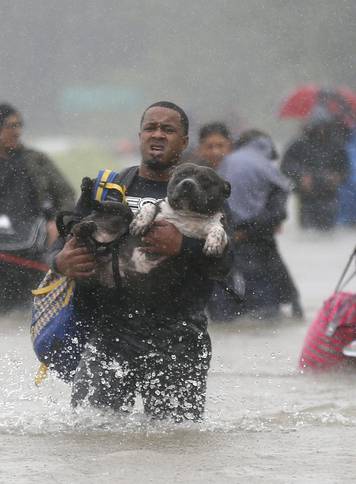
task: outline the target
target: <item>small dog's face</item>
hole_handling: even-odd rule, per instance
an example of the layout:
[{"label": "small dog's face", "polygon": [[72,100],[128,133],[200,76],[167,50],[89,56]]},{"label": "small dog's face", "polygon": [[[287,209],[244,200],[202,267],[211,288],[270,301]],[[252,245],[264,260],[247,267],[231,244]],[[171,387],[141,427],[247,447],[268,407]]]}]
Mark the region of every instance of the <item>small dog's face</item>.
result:
[{"label": "small dog's face", "polygon": [[113,257],[115,253],[118,261],[118,255],[119,245],[123,243],[123,236],[128,234],[130,224],[134,215],[128,206],[120,202],[106,202],[97,202],[97,205],[90,215],[79,221],[72,222],[67,231],[71,236],[76,238],[79,244],[86,246],[93,254],[97,262],[93,278],[99,285],[110,288],[118,287],[120,278],[119,270],[114,272]]},{"label": "small dog's face", "polygon": [[119,239],[128,232],[129,224],[131,223],[133,215],[132,212],[128,206],[119,202],[100,202],[90,215],[86,217],[74,225],[71,231],[72,235],[76,237],[79,241],[88,247],[93,253],[100,252],[98,248],[106,246],[112,242]]},{"label": "small dog's face", "polygon": [[214,170],[208,167],[196,165],[192,163],[186,163],[176,167],[173,172],[169,182],[167,191],[168,201],[171,207],[176,210],[185,210],[205,214],[214,214],[222,209],[224,200],[230,196],[231,188],[230,183],[221,178]]}]

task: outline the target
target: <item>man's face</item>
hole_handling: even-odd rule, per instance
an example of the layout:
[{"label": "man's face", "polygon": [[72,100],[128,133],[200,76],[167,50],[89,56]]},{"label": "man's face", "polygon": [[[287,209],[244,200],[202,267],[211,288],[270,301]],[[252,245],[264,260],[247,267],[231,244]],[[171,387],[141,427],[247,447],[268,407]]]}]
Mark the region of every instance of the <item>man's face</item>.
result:
[{"label": "man's face", "polygon": [[216,169],[226,155],[230,153],[232,148],[231,141],[222,135],[217,133],[213,133],[202,140],[199,146],[199,156],[204,160],[208,161],[211,168]]},{"label": "man's face", "polygon": [[149,167],[156,170],[163,170],[176,164],[182,152],[186,147],[188,143],[188,136],[184,134],[180,116],[175,110],[163,107],[155,106],[147,110],[144,116],[139,134],[141,155],[142,155],[142,161]]},{"label": "man's face", "polygon": [[19,146],[20,142],[20,138],[22,133],[22,121],[19,115],[14,114],[7,117],[4,122],[0,130],[0,146],[7,150],[11,150],[15,149]]}]

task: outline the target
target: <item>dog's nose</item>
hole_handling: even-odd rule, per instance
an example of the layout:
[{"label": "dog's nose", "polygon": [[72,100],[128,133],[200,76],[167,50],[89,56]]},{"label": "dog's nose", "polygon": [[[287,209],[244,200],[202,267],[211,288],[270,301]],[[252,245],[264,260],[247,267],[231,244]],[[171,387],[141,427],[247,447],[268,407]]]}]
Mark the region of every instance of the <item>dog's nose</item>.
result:
[{"label": "dog's nose", "polygon": [[186,179],[184,180],[183,180],[179,183],[178,187],[181,191],[190,192],[193,188],[195,185],[194,181],[190,179]]}]

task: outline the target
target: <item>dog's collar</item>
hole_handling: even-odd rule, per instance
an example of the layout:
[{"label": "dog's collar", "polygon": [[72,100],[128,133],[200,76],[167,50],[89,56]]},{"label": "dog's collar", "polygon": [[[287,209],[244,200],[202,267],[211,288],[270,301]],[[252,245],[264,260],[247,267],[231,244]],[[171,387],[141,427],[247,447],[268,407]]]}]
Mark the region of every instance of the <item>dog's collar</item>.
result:
[{"label": "dog's collar", "polygon": [[127,232],[109,242],[101,242],[95,239],[94,237],[90,236],[90,242],[92,246],[94,253],[99,256],[105,256],[114,251],[112,250],[114,249],[118,249],[120,241],[125,238],[129,235],[129,232]]}]

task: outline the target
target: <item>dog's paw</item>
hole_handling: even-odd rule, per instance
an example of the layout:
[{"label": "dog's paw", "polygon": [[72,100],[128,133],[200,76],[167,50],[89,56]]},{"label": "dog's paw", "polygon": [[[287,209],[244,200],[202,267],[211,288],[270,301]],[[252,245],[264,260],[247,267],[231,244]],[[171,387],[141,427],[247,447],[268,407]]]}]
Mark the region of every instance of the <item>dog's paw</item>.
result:
[{"label": "dog's paw", "polygon": [[146,203],[139,212],[137,212],[132,221],[129,229],[131,234],[135,236],[139,236],[144,234],[148,229],[154,218],[156,214],[156,208],[155,204],[151,203]]},{"label": "dog's paw", "polygon": [[129,230],[131,235],[138,236],[143,235],[146,230],[147,230],[148,226],[147,224],[142,222],[140,219],[136,218],[134,218],[130,225]]},{"label": "dog's paw", "polygon": [[213,256],[217,257],[222,255],[227,244],[227,236],[225,230],[220,228],[217,228],[208,233],[203,250],[203,253],[208,256]]},{"label": "dog's paw", "polygon": [[84,220],[74,225],[74,226],[72,230],[72,234],[77,238],[84,242],[85,241],[91,236],[92,236],[97,229],[97,224],[92,220]]}]

